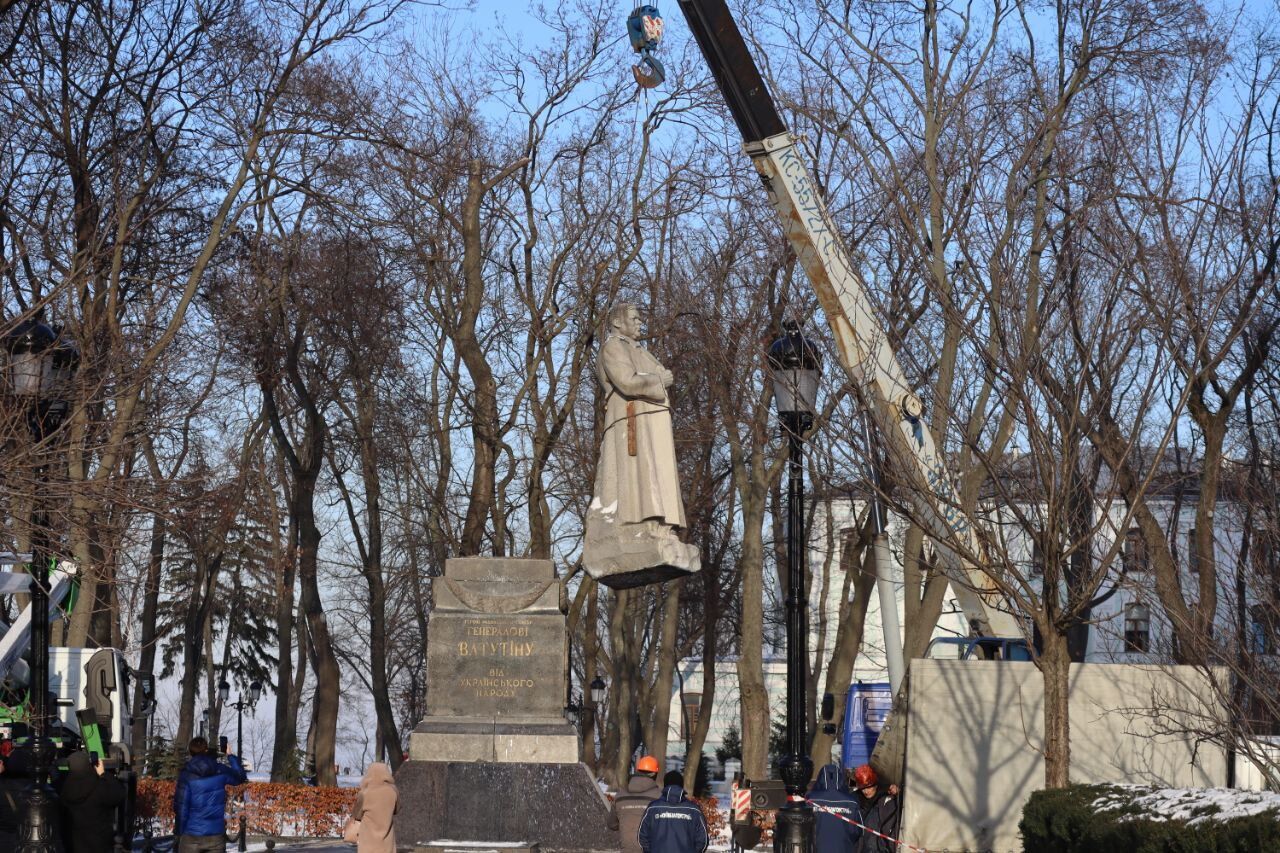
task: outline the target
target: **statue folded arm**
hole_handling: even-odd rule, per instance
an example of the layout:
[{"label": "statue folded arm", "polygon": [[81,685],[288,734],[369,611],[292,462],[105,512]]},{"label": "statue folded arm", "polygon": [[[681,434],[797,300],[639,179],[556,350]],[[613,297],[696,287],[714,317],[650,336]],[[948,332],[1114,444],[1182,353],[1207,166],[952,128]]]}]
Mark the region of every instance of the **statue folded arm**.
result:
[{"label": "statue folded arm", "polygon": [[602,349],[599,361],[603,372],[610,385],[624,397],[645,399],[655,403],[662,404],[666,402],[666,395],[662,378],[659,374],[638,372],[629,351],[630,344],[618,337],[610,337]]}]

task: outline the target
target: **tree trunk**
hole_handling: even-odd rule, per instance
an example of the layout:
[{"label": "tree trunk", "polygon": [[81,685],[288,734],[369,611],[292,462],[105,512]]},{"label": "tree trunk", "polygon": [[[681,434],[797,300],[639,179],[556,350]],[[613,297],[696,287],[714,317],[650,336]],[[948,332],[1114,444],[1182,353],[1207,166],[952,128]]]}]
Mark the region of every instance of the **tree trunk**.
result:
[{"label": "tree trunk", "polygon": [[636,707],[636,677],[639,667],[637,643],[631,641],[630,630],[637,620],[635,603],[640,593],[636,590],[619,590],[614,593],[614,601],[610,616],[610,643],[613,654],[613,684],[611,708],[616,739],[616,746],[608,772],[607,781],[616,788],[621,788],[629,777],[631,756],[634,750]]},{"label": "tree trunk", "polygon": [[904,549],[905,553],[904,574],[906,589],[903,651],[904,660],[909,669],[911,659],[923,656],[937,626],[949,585],[946,575],[935,566],[925,563],[923,547],[924,540],[923,529],[913,523],[907,530]]},{"label": "tree trunk", "polygon": [[1045,784],[1047,788],[1064,788],[1069,785],[1070,755],[1070,733],[1068,697],[1070,666],[1071,660],[1066,637],[1058,631],[1046,631],[1042,630],[1044,646],[1039,661],[1044,683],[1045,771]]},{"label": "tree trunk", "polygon": [[371,683],[377,719],[377,729],[383,743],[388,751],[392,769],[398,769],[403,760],[403,749],[390,700],[387,672],[387,638],[385,626],[386,591],[379,571],[370,581],[370,653]]},{"label": "tree trunk", "polygon": [[[481,551],[486,523],[493,511],[496,487],[496,467],[499,425],[496,381],[476,335],[476,325],[484,296],[481,204],[486,189],[479,161],[473,161],[469,168],[467,191],[461,214],[462,227],[464,288],[459,322],[453,337],[455,347],[467,369],[473,384],[473,401],[471,422],[473,467],[471,485],[461,541],[461,556],[477,556]],[[502,556],[503,542],[496,534],[493,541],[494,556]]]},{"label": "tree trunk", "polygon": [[664,587],[663,614],[661,633],[661,645],[657,652],[658,658],[657,675],[648,692],[651,698],[651,722],[646,742],[649,753],[660,758],[667,754],[669,732],[671,699],[676,665],[680,604],[681,595],[686,582],[682,579]]},{"label": "tree trunk", "polygon": [[[161,513],[154,513],[152,519],[147,570],[144,583],[139,645],[139,672],[154,673],[157,639],[157,615],[161,577],[166,541],[166,523]],[[146,742],[148,717],[136,716],[132,725],[132,741],[136,754],[143,754],[149,746]],[[140,684],[135,692],[133,708],[135,712],[141,708],[143,699]]]},{"label": "tree trunk", "polygon": [[314,735],[313,739],[317,784],[328,787],[336,786],[335,762],[337,721],[340,693],[340,670],[328,627],[318,583],[318,551],[321,535],[315,520],[313,504],[315,481],[309,478],[295,484],[294,514],[298,521],[300,547],[298,569],[301,594],[300,600],[315,664],[316,683],[314,697]]},{"label": "tree trunk", "polygon": [[[743,770],[751,780],[768,778],[768,748],[770,729],[770,709],[763,669],[763,641],[764,631],[763,608],[763,548],[762,533],[766,494],[762,484],[744,490],[743,512],[743,536],[741,549],[742,609],[737,667],[741,708],[741,735],[743,755]],[[757,483],[764,479],[764,471],[759,469]]]},{"label": "tree trunk", "polygon": [[180,683],[179,722],[173,746],[177,754],[184,754],[194,731],[195,704],[199,680],[207,625],[212,608],[212,590],[216,582],[217,571],[222,559],[220,554],[208,563],[197,553],[194,565],[194,575],[183,621],[182,654],[183,667]]},{"label": "tree trunk", "polygon": [[[297,745],[297,704],[293,697],[294,668],[293,663],[295,584],[295,549],[291,548],[278,562],[275,581],[275,604],[277,637],[276,698],[274,718],[274,741],[271,770],[271,782],[283,782],[294,777],[297,768],[290,765],[294,762]],[[299,657],[306,658],[299,649]]]},{"label": "tree trunk", "polygon": [[[688,742],[684,783],[685,790],[692,790],[696,780],[696,772],[709,730],[714,704],[715,693],[716,665],[719,649],[717,632],[720,614],[720,590],[718,567],[714,567],[703,575],[704,588],[703,661],[703,679],[698,721]],[[704,547],[704,558],[708,555]]]},{"label": "tree trunk", "polygon": [[[865,620],[870,598],[875,588],[874,550],[865,550],[866,540],[855,531],[848,531],[841,546],[840,564],[845,576],[836,642],[826,674],[824,692],[831,694],[836,702],[833,718],[838,728],[842,721],[854,665],[863,641]],[[831,760],[831,751],[836,735],[828,734],[817,728],[812,741],[811,756],[815,769],[820,768]]]},{"label": "tree trunk", "polygon": [[361,555],[362,570],[367,584],[369,596],[369,631],[371,684],[380,743],[389,752],[392,769],[398,769],[403,760],[403,750],[390,698],[387,663],[386,588],[383,572],[383,530],[381,508],[381,486],[376,429],[377,394],[368,376],[356,380],[358,441],[365,496],[365,535],[361,537],[359,520],[340,473],[334,472],[346,503],[350,521]]},{"label": "tree trunk", "polygon": [[[595,677],[591,674],[596,672],[599,641],[598,634],[599,607],[598,602],[599,596],[595,581],[587,577],[583,577],[582,585],[590,588],[586,590],[587,598],[585,621],[583,625],[583,676],[588,682]],[[588,694],[586,700],[592,712],[590,728],[584,727],[582,735],[582,760],[595,774],[599,776],[599,766],[596,747],[596,737],[602,721],[601,709]],[[602,738],[604,731],[599,731]]]}]

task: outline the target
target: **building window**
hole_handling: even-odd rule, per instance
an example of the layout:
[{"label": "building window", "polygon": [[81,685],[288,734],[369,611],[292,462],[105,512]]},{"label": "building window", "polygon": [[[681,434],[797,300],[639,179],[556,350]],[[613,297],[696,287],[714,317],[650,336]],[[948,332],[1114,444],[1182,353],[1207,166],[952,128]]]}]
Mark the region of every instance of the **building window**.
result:
[{"label": "building window", "polygon": [[1192,573],[1198,574],[1200,570],[1200,564],[1198,548],[1196,543],[1197,531],[1197,527],[1193,526],[1187,531],[1187,561],[1189,569]]},{"label": "building window", "polygon": [[1128,573],[1144,573],[1148,571],[1148,556],[1145,541],[1139,529],[1135,527],[1127,530],[1125,537],[1123,555],[1123,568]]},{"label": "building window", "polygon": [[1140,653],[1148,651],[1150,643],[1150,623],[1149,610],[1147,606],[1139,603],[1131,603],[1124,606],[1124,652],[1129,653]]},{"label": "building window", "polygon": [[681,726],[681,739],[687,742],[691,738],[698,725],[701,707],[701,693],[685,693],[683,696]]},{"label": "building window", "polygon": [[1033,577],[1043,577],[1045,567],[1044,552],[1038,535],[1033,539],[1032,548],[1031,573]]}]

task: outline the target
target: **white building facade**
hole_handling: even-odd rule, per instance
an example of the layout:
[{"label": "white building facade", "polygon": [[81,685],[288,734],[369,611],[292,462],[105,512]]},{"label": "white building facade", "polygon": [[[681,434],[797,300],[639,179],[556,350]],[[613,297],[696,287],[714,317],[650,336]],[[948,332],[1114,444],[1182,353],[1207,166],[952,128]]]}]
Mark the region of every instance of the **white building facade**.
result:
[{"label": "white building facade", "polygon": [[[1171,661],[1172,632],[1155,595],[1154,576],[1135,522],[1128,518],[1124,504],[1119,499],[1095,510],[1094,562],[1107,573],[1091,615],[1086,660],[1090,662],[1158,663]],[[808,556],[810,574],[809,643],[810,659],[820,697],[837,637],[841,601],[853,588],[841,566],[839,549],[846,530],[859,528],[866,514],[866,500],[853,498],[819,499],[811,515]],[[1217,616],[1214,635],[1221,641],[1235,635],[1254,646],[1275,642],[1256,613],[1259,593],[1240,573],[1245,516],[1239,504],[1220,500],[1214,510],[1213,550],[1217,573]],[[1183,592],[1192,599],[1200,581],[1194,546],[1197,502],[1185,495],[1151,496],[1147,502],[1166,531],[1179,563]],[[684,739],[694,724],[703,689],[703,661],[694,657],[681,661],[671,704],[670,753],[682,755]],[[704,751],[711,756],[730,728],[740,725],[736,661],[728,657],[717,662],[712,718]],[[996,507],[987,508],[991,528],[1009,563],[1039,591],[1041,568],[1030,535]],[[853,681],[888,682],[880,600],[873,589],[869,598],[862,643],[853,668]],[[888,531],[899,624],[905,624],[903,575],[906,519],[890,514]],[[781,642],[765,659],[765,679],[775,720],[784,713],[786,681],[785,648]],[[967,636],[967,619],[949,592],[933,637]],[[766,615],[773,611],[781,621],[782,605],[775,578],[766,581]]]}]

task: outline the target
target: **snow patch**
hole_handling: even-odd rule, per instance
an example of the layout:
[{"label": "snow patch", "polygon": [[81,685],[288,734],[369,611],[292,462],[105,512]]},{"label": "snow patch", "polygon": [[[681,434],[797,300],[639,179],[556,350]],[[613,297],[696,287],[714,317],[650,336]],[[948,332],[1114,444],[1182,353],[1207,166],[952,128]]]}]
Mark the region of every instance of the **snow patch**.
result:
[{"label": "snow patch", "polygon": [[1099,811],[1113,811],[1126,808],[1136,809],[1139,813],[1126,817],[1147,819],[1160,822],[1173,820],[1186,821],[1189,827],[1209,821],[1224,821],[1272,812],[1280,819],[1280,793],[1222,788],[1198,789],[1160,789],[1134,785],[1116,785],[1117,793],[1104,795],[1093,802],[1093,807]]}]

